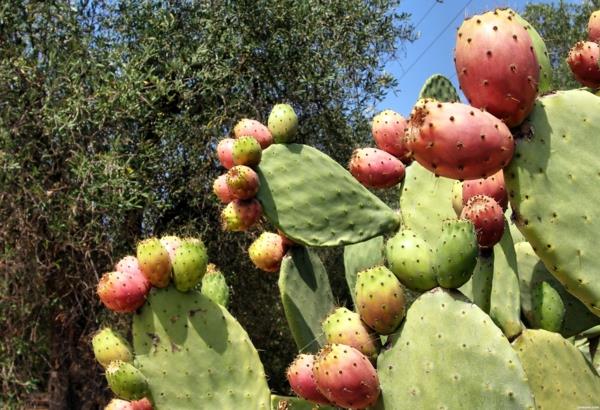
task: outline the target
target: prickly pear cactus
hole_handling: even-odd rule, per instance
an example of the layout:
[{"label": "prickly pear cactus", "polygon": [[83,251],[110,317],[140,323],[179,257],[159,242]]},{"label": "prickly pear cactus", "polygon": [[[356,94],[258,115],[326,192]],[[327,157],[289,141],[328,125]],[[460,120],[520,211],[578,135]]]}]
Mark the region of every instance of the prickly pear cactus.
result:
[{"label": "prickly pear cactus", "polygon": [[600,208],[594,205],[600,202],[600,192],[598,188],[600,145],[592,136],[600,134],[600,98],[584,90],[562,91],[540,98],[528,120],[521,128],[521,135],[517,139],[515,157],[505,171],[505,179],[511,205],[516,215],[516,224],[549,271],[564,285],[565,289],[579,299],[596,315],[600,317],[600,260],[597,256],[597,236],[600,231]]},{"label": "prickly pear cactus", "polygon": [[326,271],[318,256],[312,251],[304,247],[297,246],[291,248],[283,259],[280,271],[279,286],[284,311],[293,337],[300,352],[316,352],[324,344],[325,339],[321,329],[321,322],[335,309],[333,296]]},{"label": "prickly pear cactus", "polygon": [[260,189],[257,196],[262,205],[264,213],[271,222],[295,242],[311,246],[334,246],[360,242],[387,232],[394,231],[399,225],[399,215],[354,179],[352,175],[329,157],[312,147],[298,144],[274,144],[264,151],[262,160],[258,168],[260,180]]},{"label": "prickly pear cactus", "polygon": [[344,249],[344,263],[346,280],[354,304],[356,304],[356,294],[355,290],[357,273],[364,270],[375,266],[384,264],[384,239],[381,235],[362,242],[345,246]]},{"label": "prickly pear cactus", "polygon": [[222,307],[214,303],[197,291],[182,293],[171,287],[163,290],[153,289],[146,303],[133,321],[133,345],[136,357],[135,364],[147,379],[155,409],[196,409],[203,408],[226,409],[241,408],[266,410],[270,408],[270,393],[259,357],[248,336],[236,320]]},{"label": "prickly pear cactus", "polygon": [[517,353],[529,380],[529,384],[535,396],[536,404],[538,409],[594,408],[600,406],[600,378],[584,358],[578,349],[558,334],[542,330],[532,330],[526,329],[514,343],[514,348]]},{"label": "prickly pear cactus", "polygon": [[457,292],[437,288],[424,294],[413,303],[400,330],[392,342],[390,348],[379,355],[377,366],[381,383],[382,395],[377,408],[386,410],[443,408],[448,409],[470,408],[475,409],[534,409],[535,403],[525,373],[516,354],[502,333],[484,312]]},{"label": "prickly pear cactus", "polygon": [[454,181],[443,177],[437,177],[418,163],[414,162],[407,168],[404,182],[401,189],[400,198],[400,207],[404,226],[418,233],[428,244],[436,244],[441,234],[443,222],[447,219],[455,219],[456,215],[452,207],[452,188]]},{"label": "prickly pear cactus", "polygon": [[518,277],[518,268],[514,244],[508,227],[505,222],[505,228],[503,236],[500,242],[494,246],[491,252],[487,251],[480,254],[478,262],[472,277],[460,290],[490,316],[503,331],[507,337],[511,339],[517,336],[523,328],[520,318],[520,291]]},{"label": "prickly pear cactus", "polygon": [[294,397],[289,397],[277,395],[271,395],[271,410],[335,410],[336,408],[324,405],[317,405],[307,401]]},{"label": "prickly pear cactus", "polygon": [[560,333],[565,337],[570,337],[599,324],[600,324],[600,318],[596,316],[591,312],[578,300],[565,290],[558,280],[552,276],[545,267],[528,242],[515,243],[515,248],[519,269],[519,278],[521,297],[521,306],[523,314],[530,324],[534,322],[532,303],[532,291],[540,282],[547,282],[557,290],[561,297],[565,308],[565,315],[562,327]]},{"label": "prickly pear cactus", "polygon": [[432,98],[444,102],[458,102],[460,99],[455,88],[449,79],[440,74],[435,74],[428,78],[422,88],[419,95],[419,99]]}]

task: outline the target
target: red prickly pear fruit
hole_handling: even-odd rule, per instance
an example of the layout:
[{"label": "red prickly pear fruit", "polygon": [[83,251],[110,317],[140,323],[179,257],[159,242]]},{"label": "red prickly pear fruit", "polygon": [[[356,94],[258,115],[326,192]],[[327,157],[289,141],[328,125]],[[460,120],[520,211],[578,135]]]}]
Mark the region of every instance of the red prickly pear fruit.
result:
[{"label": "red prickly pear fruit", "polygon": [[160,243],[166,250],[172,263],[174,259],[175,253],[182,243],[182,239],[176,236],[168,235],[169,236],[164,236],[160,238]]},{"label": "red prickly pear fruit", "polygon": [[271,133],[267,127],[258,121],[250,119],[243,119],[238,122],[234,128],[234,134],[237,139],[243,136],[249,136],[254,138],[260,145],[262,149],[265,149],[273,143],[273,137]]},{"label": "red prickly pear fruit", "polygon": [[534,50],[532,40],[526,29],[513,18],[511,10],[497,10],[474,16],[464,21],[458,30],[454,55],[460,86],[471,105],[485,110],[503,121],[510,127],[520,124],[532,110],[537,96],[540,73],[540,68]]},{"label": "red prickly pear fruit", "polygon": [[460,216],[463,208],[463,202],[462,198],[463,194],[463,182],[456,180],[458,181],[454,181],[452,188],[452,205],[455,212],[457,216]]},{"label": "red prickly pear fruit", "polygon": [[388,188],[398,184],[403,180],[405,173],[405,168],[402,162],[390,154],[382,150],[373,148],[364,148],[354,150],[349,165],[349,169],[352,175],[362,184],[367,187],[374,188]]},{"label": "red prickly pear fruit", "polygon": [[262,215],[262,208],[259,202],[255,199],[248,200],[235,200],[229,203],[223,210],[221,214],[221,221],[222,229],[226,231],[246,231],[258,221]]},{"label": "red prickly pear fruit", "polygon": [[250,136],[242,136],[235,140],[232,151],[232,157],[235,165],[243,165],[251,167],[257,166],[260,162],[262,155],[262,148],[257,140]]},{"label": "red prickly pear fruit", "polygon": [[318,391],[313,372],[315,356],[311,354],[299,354],[286,371],[286,377],[292,389],[296,395],[305,400],[318,404],[326,405],[330,403],[324,395]]},{"label": "red prickly pear fruit", "polygon": [[132,410],[153,410],[153,408],[152,404],[148,398],[142,398],[142,399],[134,401],[131,402],[132,408]]},{"label": "red prickly pear fruit", "polygon": [[474,180],[467,180],[462,183],[462,202],[463,206],[467,203],[469,199],[476,195],[485,195],[492,198],[501,206],[503,210],[507,210],[508,198],[504,180],[503,171],[501,170],[495,174],[488,177]]},{"label": "red prickly pear fruit", "polygon": [[132,403],[128,401],[120,399],[112,399],[104,409],[105,410],[135,410],[135,409]]},{"label": "red prickly pear fruit", "polygon": [[411,114],[409,125],[408,143],[414,158],[417,162],[437,175],[459,180],[483,178],[493,175],[509,163],[514,153],[514,140],[507,126],[491,114],[461,103],[445,103],[426,99],[418,101]]},{"label": "red prickly pear fruit", "polygon": [[406,301],[403,288],[397,277],[388,269],[384,266],[377,266],[372,268],[362,271],[357,274],[355,294],[356,294],[356,307],[362,321],[379,334],[392,334],[405,316]]},{"label": "red prickly pear fruit", "polygon": [[115,271],[122,272],[127,274],[136,275],[143,275],[140,267],[139,262],[135,256],[129,255],[122,258],[115,266]]},{"label": "red prickly pear fruit", "polygon": [[328,343],[339,343],[354,347],[373,360],[377,357],[380,347],[379,339],[362,321],[358,313],[351,311],[343,307],[338,308],[323,321],[322,328]]},{"label": "red prickly pear fruit", "polygon": [[385,110],[374,117],[372,124],[372,134],[378,148],[400,159],[408,159],[409,150],[405,143],[404,136],[407,123],[405,118],[399,114],[391,110]]},{"label": "red prickly pear fruit", "polygon": [[227,176],[228,175],[224,174],[215,179],[213,186],[213,192],[222,203],[226,204],[230,202],[235,199],[235,197],[229,188],[227,184]]},{"label": "red prickly pear fruit", "polygon": [[588,40],[596,43],[600,42],[600,9],[591,14],[588,24]]},{"label": "red prickly pear fruit", "polygon": [[493,198],[482,195],[476,195],[469,200],[463,209],[460,218],[470,220],[473,224],[475,228],[477,236],[477,241],[480,248],[490,248],[500,241],[503,235],[505,226],[503,211],[499,204]]},{"label": "red prickly pear fruit", "polygon": [[238,165],[231,168],[226,175],[226,182],[229,189],[235,199],[242,199],[240,200],[249,199],[255,197],[259,189],[259,181],[258,174],[248,166]]},{"label": "red prickly pear fruit", "polygon": [[575,79],[583,85],[594,89],[600,87],[600,68],[599,64],[600,54],[600,46],[594,42],[586,42],[580,41],[570,50],[567,61]]},{"label": "red prickly pear fruit", "polygon": [[286,247],[283,242],[283,238],[279,234],[267,232],[263,232],[250,246],[248,251],[251,260],[257,268],[267,272],[276,272],[279,270],[281,263],[286,251]]},{"label": "red prickly pear fruit", "polygon": [[161,288],[167,287],[171,276],[171,261],[169,253],[162,244],[158,238],[149,238],[138,243],[137,248],[137,257],[140,264],[140,268],[144,275],[150,282],[153,286]]},{"label": "red prickly pear fruit", "polygon": [[135,273],[128,273],[113,271],[104,274],[100,280],[97,287],[97,292],[102,302],[107,308],[116,312],[123,313],[133,312],[143,305],[150,288],[150,283],[141,272]]},{"label": "red prickly pear fruit", "polygon": [[235,165],[233,161],[233,145],[235,140],[231,138],[226,138],[221,140],[217,146],[217,153],[219,160],[224,167],[228,169],[232,168]]},{"label": "red prickly pear fruit", "polygon": [[133,356],[130,344],[117,332],[109,328],[103,328],[95,333],[92,339],[92,346],[95,358],[103,367],[107,367],[113,360],[120,360],[124,362],[133,362]]},{"label": "red prickly pear fruit", "polygon": [[352,347],[341,344],[332,344],[324,347],[318,354],[315,360],[313,372],[318,389],[332,404],[343,408],[364,409],[374,404],[380,395],[380,386],[378,377],[375,369],[367,357]]}]

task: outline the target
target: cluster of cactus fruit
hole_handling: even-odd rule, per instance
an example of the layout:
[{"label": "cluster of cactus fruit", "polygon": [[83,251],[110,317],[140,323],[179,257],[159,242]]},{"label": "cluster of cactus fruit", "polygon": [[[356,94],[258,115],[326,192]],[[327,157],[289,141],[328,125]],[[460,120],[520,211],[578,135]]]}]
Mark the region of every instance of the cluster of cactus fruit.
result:
[{"label": "cluster of cactus fruit", "polygon": [[[334,409],[455,409],[592,408],[600,406],[600,354],[597,347],[600,336],[600,263],[595,254],[595,239],[600,228],[600,212],[597,208],[600,145],[593,138],[600,133],[599,59],[600,11],[590,16],[589,43],[578,43],[567,58],[575,76],[586,88],[552,93],[552,74],[545,44],[533,27],[511,9],[499,9],[467,19],[457,31],[455,61],[459,84],[470,104],[463,104],[449,80],[436,74],[426,82],[408,120],[388,109],[373,118],[372,133],[377,147],[354,150],[347,170],[313,147],[292,143],[298,128],[298,118],[289,104],[275,105],[266,126],[255,120],[243,118],[217,148],[218,159],[228,171],[214,182],[214,193],[225,206],[222,215],[223,230],[245,231],[257,226],[261,218],[273,227],[273,232],[263,232],[248,250],[251,261],[261,270],[278,273],[282,305],[299,354],[285,373],[295,397],[271,395],[258,356],[242,327],[226,311],[227,287],[222,276],[206,274],[208,258],[200,240],[169,237],[148,239],[137,246],[137,257],[127,256],[98,284],[98,294],[107,307],[119,312],[134,312],[133,347],[109,328],[98,332],[93,341],[94,351],[117,398],[108,409]],[[354,310],[335,305],[326,269],[310,247],[344,246],[344,265]],[[400,210],[393,210],[370,191],[400,185]]]}]

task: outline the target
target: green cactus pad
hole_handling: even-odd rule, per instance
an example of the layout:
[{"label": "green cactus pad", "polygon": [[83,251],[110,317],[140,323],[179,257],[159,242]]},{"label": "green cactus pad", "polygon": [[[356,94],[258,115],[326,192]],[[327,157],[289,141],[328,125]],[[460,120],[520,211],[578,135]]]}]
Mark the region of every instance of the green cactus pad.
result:
[{"label": "green cactus pad", "polygon": [[335,246],[360,242],[396,229],[399,224],[399,216],[379,199],[364,187],[345,169],[326,155],[309,146],[297,144],[273,144],[263,152],[263,157],[258,169],[260,180],[260,189],[257,196],[261,203],[266,217],[289,238],[295,242],[311,246]]},{"label": "green cactus pad", "polygon": [[424,294],[413,303],[397,336],[393,341],[390,348],[380,353],[377,366],[382,392],[378,409],[392,410],[419,409],[534,409],[534,401],[523,369],[516,354],[506,339],[490,318],[474,304],[468,301],[457,292],[437,288]]},{"label": "green cactus pad", "polygon": [[531,330],[527,329],[522,334],[513,344],[527,375],[531,388],[534,393],[537,409],[569,409],[594,408],[600,405],[600,378],[586,361],[578,349],[558,334],[541,330]]},{"label": "green cactus pad", "polygon": [[330,286],[328,276],[322,263],[316,254],[304,247],[296,246],[290,249],[282,261],[278,283],[285,314],[293,337],[300,352],[305,353],[316,353],[325,342],[325,338],[321,330],[321,323],[335,308],[333,295]]},{"label": "green cactus pad", "polygon": [[460,99],[454,86],[450,80],[441,74],[435,74],[427,79],[422,88],[419,95],[419,99],[430,98],[444,102],[458,102]]},{"label": "green cactus pad", "polygon": [[552,91],[553,76],[552,72],[552,68],[547,48],[542,38],[535,28],[531,24],[518,14],[513,11],[516,21],[520,23],[528,32],[532,41],[535,53],[540,69],[540,77],[538,87],[540,95]]},{"label": "green cactus pad", "polygon": [[414,161],[406,170],[405,180],[401,188],[400,199],[400,207],[404,226],[416,232],[426,241],[431,244],[436,244],[441,234],[443,221],[447,219],[455,219],[456,215],[452,206],[452,188],[455,180],[442,177],[438,177]]},{"label": "green cactus pad", "polygon": [[381,236],[377,236],[366,241],[354,244],[348,245],[344,247],[344,259],[345,275],[352,299],[354,304],[356,304],[356,295],[355,290],[357,273],[363,270],[385,263],[384,254],[384,238]]},{"label": "green cactus pad", "polygon": [[290,397],[275,395],[271,395],[271,410],[335,410],[336,408],[330,406],[322,405],[317,405],[313,403],[306,401],[296,397]]},{"label": "green cactus pad", "polygon": [[567,292],[557,279],[552,276],[545,267],[528,242],[521,242],[514,245],[518,261],[519,279],[521,294],[521,306],[523,314],[529,323],[534,323],[532,308],[532,289],[539,283],[543,281],[549,283],[552,287],[558,291],[565,307],[565,318],[560,332],[565,337],[570,337],[592,327],[600,324],[600,317],[596,316],[591,312],[577,299]]},{"label": "green cactus pad", "polygon": [[517,261],[511,234],[509,228],[505,226],[504,234],[500,242],[493,247],[491,251],[485,251],[479,256],[476,268],[471,279],[459,289],[483,310],[488,313],[509,339],[516,337],[521,331],[523,327],[520,318],[520,293]]},{"label": "green cactus pad", "polygon": [[518,227],[548,269],[565,287],[572,294],[584,303],[591,311],[600,317],[600,259],[597,255],[597,236],[600,231],[600,207],[595,205],[600,202],[598,183],[600,176],[600,145],[593,136],[600,135],[600,98],[584,90],[559,91],[539,99],[528,121],[521,128],[521,135],[516,137],[517,143],[514,158],[505,170],[505,182]]},{"label": "green cactus pad", "polygon": [[259,357],[247,334],[235,319],[222,307],[214,303],[197,291],[182,293],[171,287],[163,290],[152,289],[147,302],[133,320],[133,343],[138,367],[148,380],[156,410],[167,409],[189,410],[202,408],[227,409],[241,408],[248,409],[270,409],[270,393]]}]

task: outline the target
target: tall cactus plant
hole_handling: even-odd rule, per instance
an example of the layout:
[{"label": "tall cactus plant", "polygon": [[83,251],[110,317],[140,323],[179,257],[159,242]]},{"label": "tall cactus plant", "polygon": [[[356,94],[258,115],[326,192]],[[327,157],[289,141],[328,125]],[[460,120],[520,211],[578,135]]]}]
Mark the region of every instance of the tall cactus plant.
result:
[{"label": "tall cactus plant", "polygon": [[[390,109],[377,116],[372,129],[378,148],[363,149],[350,160],[350,172],[313,147],[289,143],[302,125],[290,104],[276,106],[267,127],[246,118],[234,130],[236,141],[219,144],[219,156],[224,167],[245,166],[247,178],[233,178],[230,173],[215,182],[215,195],[227,205],[223,214],[223,228],[242,232],[256,225],[262,213],[266,224],[280,232],[261,235],[248,252],[256,266],[268,272],[278,272],[281,301],[300,354],[285,374],[298,398],[270,394],[258,356],[244,331],[225,309],[189,287],[154,289],[139,275],[133,285],[119,269],[110,277],[126,286],[130,293],[116,292],[104,282],[101,297],[120,296],[119,303],[107,303],[129,313],[142,306],[133,319],[133,360],[123,340],[115,337],[115,350],[107,352],[105,339],[98,343],[102,365],[114,359],[135,369],[136,399],[141,388],[156,408],[259,409],[367,408],[376,409],[520,409],[600,406],[600,378],[596,372],[600,294],[595,243],[600,217],[597,209],[600,145],[593,136],[600,135],[600,97],[585,89],[538,95],[550,91],[551,73],[545,44],[535,29],[510,9],[485,13],[465,23],[457,33],[457,70],[462,89],[473,106],[462,104],[451,82],[439,74],[429,78],[408,121]],[[312,247],[343,246],[346,277],[356,312],[336,305],[327,272]],[[359,181],[371,188],[401,181],[398,212],[387,205]],[[158,265],[163,288],[170,280],[166,251],[145,258],[143,267],[154,275]],[[481,188],[504,169],[504,202]],[[205,259],[172,263],[189,278],[200,278],[203,273],[189,271],[207,265]],[[462,177],[469,177],[470,200],[463,195]],[[251,144],[253,161],[242,164],[248,153],[239,151]],[[457,243],[469,243],[470,251],[452,251]],[[468,231],[470,241],[460,242],[456,235]],[[571,340],[585,347],[586,358]],[[512,210],[505,210],[507,191]]]}]

